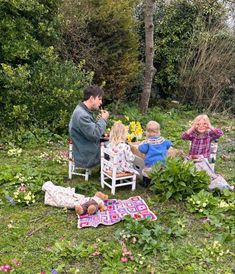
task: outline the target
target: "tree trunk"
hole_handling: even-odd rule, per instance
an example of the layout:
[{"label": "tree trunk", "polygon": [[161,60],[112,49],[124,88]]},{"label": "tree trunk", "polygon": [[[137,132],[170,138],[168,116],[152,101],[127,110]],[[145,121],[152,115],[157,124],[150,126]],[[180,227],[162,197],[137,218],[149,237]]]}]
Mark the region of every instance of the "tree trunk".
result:
[{"label": "tree trunk", "polygon": [[145,53],[145,72],[144,85],[144,89],[141,95],[140,108],[140,109],[143,114],[146,113],[148,108],[151,91],[152,83],[153,78],[156,72],[156,70],[153,64],[154,52],[154,40],[153,38],[154,34],[154,30],[153,17],[155,10],[155,0],[145,0],[144,3],[144,7],[145,35],[145,48],[146,46]]}]

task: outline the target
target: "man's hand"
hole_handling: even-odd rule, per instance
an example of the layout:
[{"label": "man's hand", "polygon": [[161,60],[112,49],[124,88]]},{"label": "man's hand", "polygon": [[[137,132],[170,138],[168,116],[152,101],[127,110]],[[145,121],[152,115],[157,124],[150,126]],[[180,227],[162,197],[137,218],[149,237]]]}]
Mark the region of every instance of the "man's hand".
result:
[{"label": "man's hand", "polygon": [[101,110],[101,114],[100,112],[102,118],[107,120],[109,116],[109,112],[105,110]]},{"label": "man's hand", "polygon": [[101,118],[101,113],[99,113],[96,118],[96,122],[97,121]]}]

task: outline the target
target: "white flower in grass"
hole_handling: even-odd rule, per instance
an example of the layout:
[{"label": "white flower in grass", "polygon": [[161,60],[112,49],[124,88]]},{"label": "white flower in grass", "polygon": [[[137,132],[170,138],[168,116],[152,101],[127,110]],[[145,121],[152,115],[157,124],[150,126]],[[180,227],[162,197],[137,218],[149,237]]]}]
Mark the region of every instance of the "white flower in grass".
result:
[{"label": "white flower in grass", "polygon": [[213,243],[213,247],[214,249],[218,249],[222,246],[221,245],[218,241],[214,241]]},{"label": "white flower in grass", "polygon": [[19,180],[21,182],[25,182],[26,180],[26,178],[24,177],[20,177]]},{"label": "white flower in grass", "polygon": [[229,204],[222,200],[221,202],[220,200],[220,204],[217,206],[220,208],[225,208],[229,207]]}]

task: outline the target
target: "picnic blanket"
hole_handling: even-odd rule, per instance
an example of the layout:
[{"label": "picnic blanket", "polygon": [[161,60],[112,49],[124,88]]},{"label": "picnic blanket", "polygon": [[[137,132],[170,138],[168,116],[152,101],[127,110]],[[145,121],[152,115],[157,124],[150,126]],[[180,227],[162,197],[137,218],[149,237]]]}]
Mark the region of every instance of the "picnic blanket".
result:
[{"label": "picnic blanket", "polygon": [[149,210],[148,206],[143,199],[139,196],[135,196],[130,198],[126,200],[110,199],[105,201],[105,205],[107,206],[107,211],[98,211],[96,214],[92,215],[85,214],[78,217],[78,222],[77,227],[79,228],[92,227],[96,227],[101,224],[106,225],[112,225],[119,222],[123,220],[124,216],[129,215],[136,219],[147,219],[156,220],[157,218],[153,212]]}]

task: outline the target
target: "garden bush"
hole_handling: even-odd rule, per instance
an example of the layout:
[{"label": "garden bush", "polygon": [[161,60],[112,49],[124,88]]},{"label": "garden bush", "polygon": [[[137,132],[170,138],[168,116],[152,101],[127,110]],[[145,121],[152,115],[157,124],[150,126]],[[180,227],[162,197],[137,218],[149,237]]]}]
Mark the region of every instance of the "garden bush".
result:
[{"label": "garden bush", "polygon": [[83,95],[83,90],[91,81],[92,77],[92,73],[87,72],[83,69],[84,61],[77,65],[70,61],[62,62],[54,53],[51,47],[38,62],[37,60],[32,68],[27,65],[19,66],[15,68],[7,64],[2,65],[2,74],[0,78],[3,82],[5,87],[4,104],[2,104],[2,114],[0,120],[3,127],[10,131],[15,132],[20,130],[23,133],[18,135],[24,135],[26,129],[31,131],[35,127],[43,129],[47,128],[51,131],[61,134],[67,131],[68,124],[71,113]]},{"label": "garden bush", "polygon": [[162,163],[158,163],[154,166],[150,175],[152,180],[152,184],[153,184],[151,188],[155,194],[162,198],[160,199],[167,200],[172,198],[178,201],[183,200],[187,197],[204,189],[208,186],[210,180],[208,176],[205,171],[196,171],[193,163],[189,161],[187,162],[180,158],[176,157],[177,158],[167,158],[164,169],[161,164]]}]

